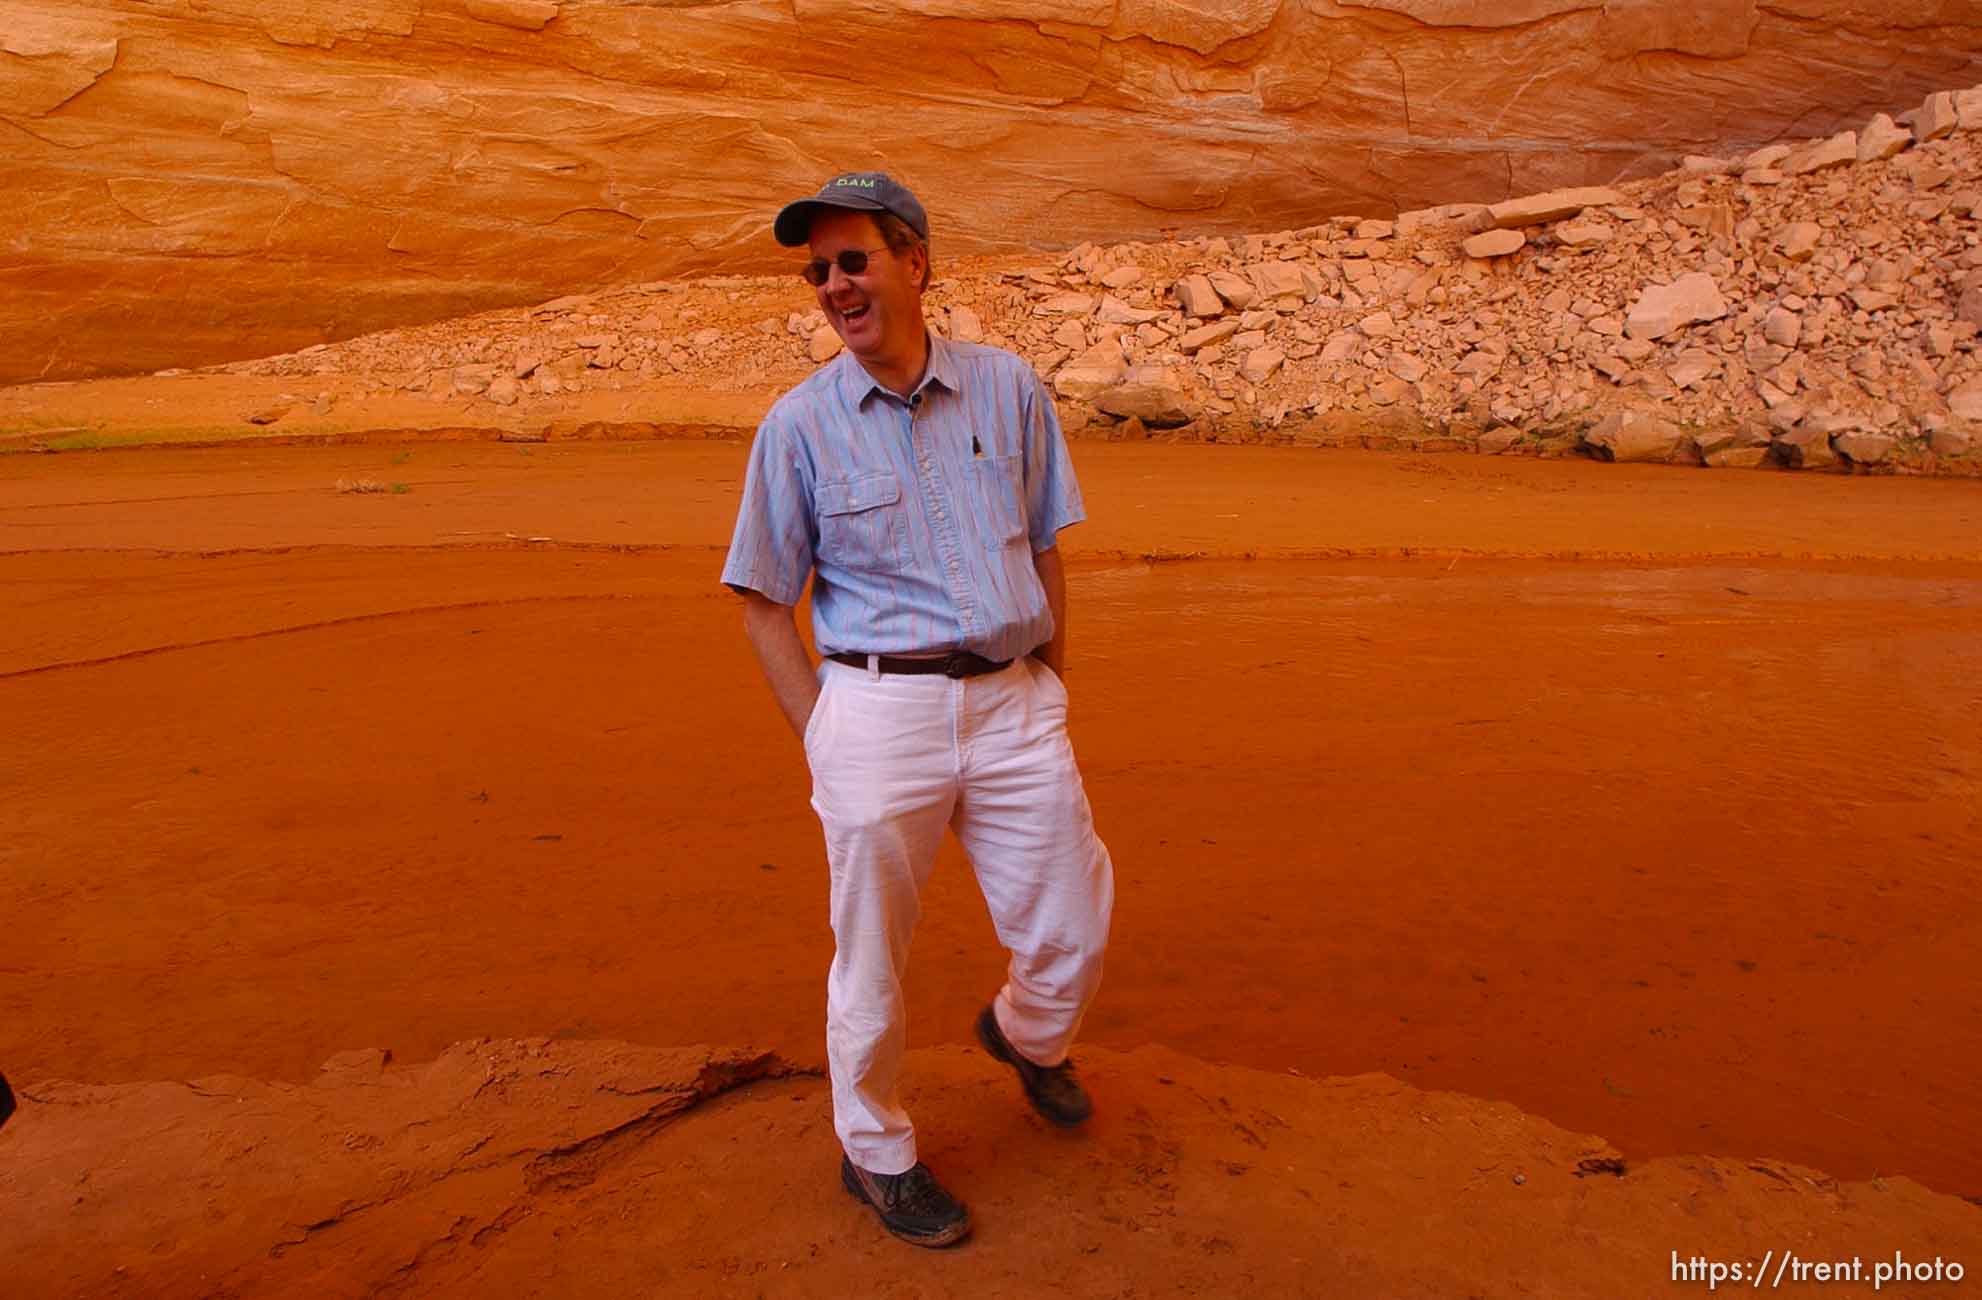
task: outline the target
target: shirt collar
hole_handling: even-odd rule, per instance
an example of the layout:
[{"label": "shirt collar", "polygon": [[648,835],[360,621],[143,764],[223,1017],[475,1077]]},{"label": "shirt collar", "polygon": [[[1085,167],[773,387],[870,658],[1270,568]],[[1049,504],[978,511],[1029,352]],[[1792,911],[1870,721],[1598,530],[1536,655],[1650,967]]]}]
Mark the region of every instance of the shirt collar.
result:
[{"label": "shirt collar", "polygon": [[[843,351],[840,358],[839,386],[844,397],[856,410],[863,407],[867,399],[877,393],[900,400],[875,380],[851,353]],[[947,341],[931,330],[927,335],[929,347],[929,356],[923,378],[914,391],[918,393],[935,383],[955,395],[959,390],[955,360]]]}]

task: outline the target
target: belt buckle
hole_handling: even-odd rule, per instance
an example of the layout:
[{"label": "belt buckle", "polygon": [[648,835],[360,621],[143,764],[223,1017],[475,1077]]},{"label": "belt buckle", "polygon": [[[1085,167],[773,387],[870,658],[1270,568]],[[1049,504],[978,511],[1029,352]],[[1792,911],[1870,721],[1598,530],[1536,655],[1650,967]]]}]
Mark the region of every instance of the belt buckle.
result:
[{"label": "belt buckle", "polygon": [[968,676],[969,661],[971,657],[966,651],[953,651],[945,658],[943,671],[946,676],[953,679],[960,679]]}]

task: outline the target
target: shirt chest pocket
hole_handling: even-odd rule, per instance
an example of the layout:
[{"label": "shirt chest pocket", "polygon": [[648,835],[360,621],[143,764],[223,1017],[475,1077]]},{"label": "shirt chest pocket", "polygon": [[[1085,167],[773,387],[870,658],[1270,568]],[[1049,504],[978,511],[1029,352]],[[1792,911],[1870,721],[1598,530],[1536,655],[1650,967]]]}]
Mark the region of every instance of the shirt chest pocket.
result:
[{"label": "shirt chest pocket", "polygon": [[853,571],[896,569],[904,542],[900,482],[894,474],[885,472],[820,483],[817,490],[821,558]]},{"label": "shirt chest pocket", "polygon": [[996,550],[1012,545],[1027,534],[1024,503],[1022,454],[974,458],[972,465],[985,539],[988,548]]}]

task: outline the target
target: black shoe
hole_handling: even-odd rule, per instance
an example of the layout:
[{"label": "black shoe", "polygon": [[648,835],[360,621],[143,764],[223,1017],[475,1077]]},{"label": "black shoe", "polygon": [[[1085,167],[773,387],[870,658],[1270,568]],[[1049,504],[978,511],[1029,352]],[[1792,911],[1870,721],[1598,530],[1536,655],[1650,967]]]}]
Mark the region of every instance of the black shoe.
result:
[{"label": "black shoe", "polygon": [[1057,1126],[1070,1128],[1080,1125],[1092,1115],[1092,1103],[1075,1076],[1071,1060],[1052,1067],[1039,1066],[1022,1056],[1005,1037],[997,1022],[993,1007],[987,1006],[977,1020],[976,1029],[979,1040],[992,1057],[1013,1067],[1031,1104],[1040,1115]]},{"label": "black shoe", "polygon": [[966,1237],[972,1228],[967,1208],[943,1188],[927,1167],[920,1162],[901,1175],[880,1175],[859,1168],[843,1155],[841,1174],[844,1186],[851,1195],[874,1208],[887,1231],[912,1244],[933,1248],[948,1246]]}]

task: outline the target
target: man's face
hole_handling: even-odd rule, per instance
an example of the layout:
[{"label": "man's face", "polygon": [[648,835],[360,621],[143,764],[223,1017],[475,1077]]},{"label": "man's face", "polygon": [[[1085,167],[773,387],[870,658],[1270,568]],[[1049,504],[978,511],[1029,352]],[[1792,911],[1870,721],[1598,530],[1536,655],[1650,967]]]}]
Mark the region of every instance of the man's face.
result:
[{"label": "man's face", "polygon": [[[913,355],[924,333],[920,283],[927,251],[913,248],[904,256],[887,249],[875,220],[864,212],[820,208],[810,225],[810,256],[834,262],[825,284],[814,288],[819,306],[850,352],[863,361],[891,363]],[[850,277],[834,261],[839,253],[850,248],[869,253],[866,271]]]}]

